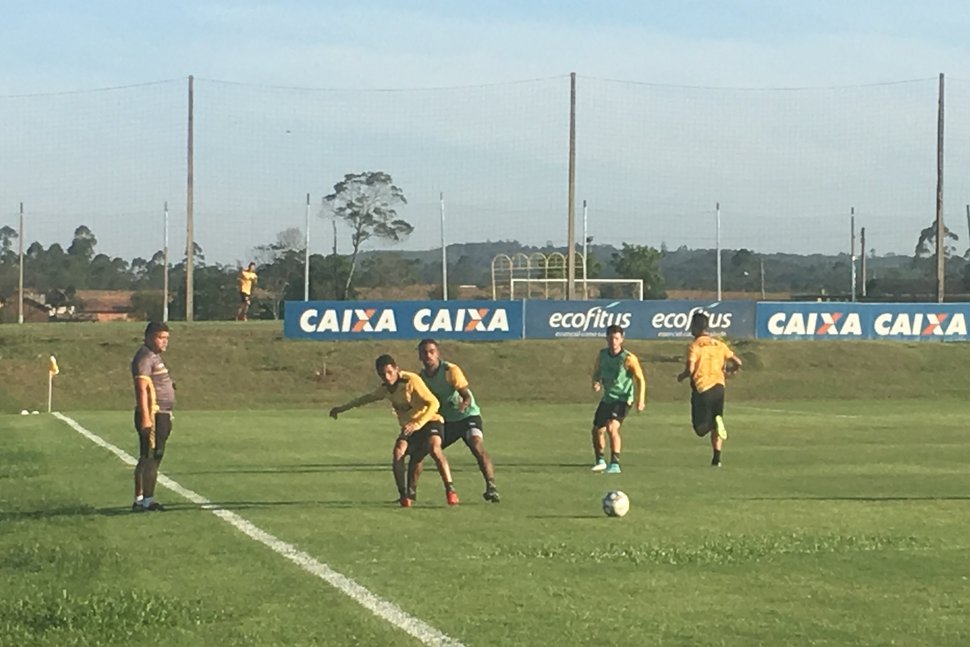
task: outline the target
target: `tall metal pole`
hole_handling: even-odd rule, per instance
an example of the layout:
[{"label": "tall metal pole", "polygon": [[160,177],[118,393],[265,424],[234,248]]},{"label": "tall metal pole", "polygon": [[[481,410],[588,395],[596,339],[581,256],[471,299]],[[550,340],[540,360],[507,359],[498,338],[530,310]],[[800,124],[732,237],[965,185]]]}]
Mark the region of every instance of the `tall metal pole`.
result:
[{"label": "tall metal pole", "polygon": [[721,262],[720,239],[720,211],[719,200],[716,204],[716,273],[717,285],[717,301],[720,302],[722,298],[722,271]]},{"label": "tall metal pole", "polygon": [[305,233],[305,260],[304,283],[304,301],[309,301],[310,261],[310,201],[311,197],[309,192],[306,196]]},{"label": "tall metal pole", "polygon": [[24,252],[23,248],[24,238],[24,211],[23,202],[20,202],[19,221],[18,247],[19,265],[18,292],[18,324],[24,324]]},{"label": "tall metal pole", "polygon": [[762,300],[766,300],[765,277],[764,261],[762,258],[760,261],[760,274],[761,294]]},{"label": "tall metal pole", "polygon": [[865,298],[867,295],[867,289],[866,285],[867,277],[867,267],[866,244],[866,230],[863,226],[860,231],[860,242],[861,264],[861,280],[860,284],[862,297]]},{"label": "tall metal pole", "polygon": [[588,215],[587,202],[584,198],[583,203],[583,236],[582,251],[582,274],[584,299],[588,300],[589,296],[588,291],[588,245],[589,241],[588,232]]},{"label": "tall metal pole", "polygon": [[856,273],[855,231],[854,214],[854,207],[850,207],[850,243],[851,285],[850,293],[852,302],[856,302],[856,286],[857,282]]},{"label": "tall metal pole", "polygon": [[567,255],[566,300],[575,300],[575,286],[574,282],[575,274],[575,178],[576,138],[576,73],[572,72],[570,76],[570,102],[568,180],[568,212]]},{"label": "tall metal pole", "polygon": [[936,245],[937,267],[937,301],[942,304],[945,294],[944,286],[945,266],[945,230],[943,214],[944,142],[944,75],[942,72],[939,76],[938,121],[937,156],[937,181],[936,204]]},{"label": "tall metal pole", "polygon": [[169,213],[167,200],[164,204],[163,231],[163,299],[162,318],[163,322],[167,322],[169,318],[169,263],[168,258],[169,236]]},{"label": "tall metal pole", "polygon": [[441,248],[442,280],[443,300],[448,301],[447,260],[447,254],[445,230],[445,205],[442,191],[439,195],[440,207],[440,226]]},{"label": "tall metal pole", "polygon": [[194,145],[193,141],[194,123],[194,78],[191,74],[188,78],[188,109],[187,132],[187,182],[186,207],[186,321],[191,323],[194,319],[194,182]]}]

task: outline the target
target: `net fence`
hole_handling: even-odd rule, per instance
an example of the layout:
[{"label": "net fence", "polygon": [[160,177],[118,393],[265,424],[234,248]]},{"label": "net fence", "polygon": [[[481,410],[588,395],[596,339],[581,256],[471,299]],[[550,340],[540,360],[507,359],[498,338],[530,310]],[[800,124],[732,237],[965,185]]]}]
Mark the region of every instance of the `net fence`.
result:
[{"label": "net fence", "polygon": [[[744,89],[665,86],[579,76],[577,80],[576,241],[588,235],[598,244],[714,248],[715,205],[720,204],[721,247],[770,253],[831,254],[849,251],[849,211],[854,208],[857,226],[867,226],[867,246],[879,254],[912,254],[918,235],[935,218],[938,78],[865,86],[798,89]],[[365,91],[271,87],[202,79],[194,80],[194,236],[207,262],[234,265],[250,261],[254,248],[274,241],[282,231],[304,229],[310,194],[311,252],[328,254],[334,245],[333,227],[321,200],[346,173],[388,172],[407,198],[398,215],[414,226],[414,234],[399,244],[370,240],[367,249],[435,250],[440,244],[443,205],[446,243],[503,241],[563,249],[566,243],[570,78],[566,76],[492,85],[449,88]],[[162,248],[162,206],[168,202],[173,259],[185,255],[188,83],[179,79],[106,90],[0,97],[0,226],[17,230],[19,203],[25,203],[25,244],[69,246],[76,227],[85,225],[97,239],[97,252],[124,259],[149,258]],[[946,78],[946,216],[951,227],[961,235],[960,254],[967,249],[966,206],[970,198],[970,81]],[[349,252],[350,231],[338,222],[336,246],[341,254]]]}]

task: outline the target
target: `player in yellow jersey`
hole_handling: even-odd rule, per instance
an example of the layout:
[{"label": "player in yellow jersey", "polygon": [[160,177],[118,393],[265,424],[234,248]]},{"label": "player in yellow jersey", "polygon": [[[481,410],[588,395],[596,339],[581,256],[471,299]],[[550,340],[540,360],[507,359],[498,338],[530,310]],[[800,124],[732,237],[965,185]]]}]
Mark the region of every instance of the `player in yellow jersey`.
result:
[{"label": "player in yellow jersey", "polygon": [[413,500],[408,496],[405,457],[417,454],[430,454],[435,462],[445,487],[447,505],[458,505],[459,499],[453,485],[450,468],[442,448],[444,426],[442,417],[438,412],[439,402],[418,374],[399,369],[394,359],[386,354],[378,357],[375,362],[376,372],[383,382],[376,390],[330,410],[330,415],[334,420],[341,413],[366,404],[389,399],[401,428],[393,449],[392,467],[402,507],[411,507]]},{"label": "player in yellow jersey", "polygon": [[258,280],[258,276],[255,270],[256,266],[255,263],[250,263],[247,269],[241,269],[237,278],[238,286],[239,284],[240,305],[237,311],[236,319],[242,321],[246,321],[248,317],[248,310],[250,306],[252,290]]},{"label": "player in yellow jersey", "polygon": [[739,357],[722,341],[710,335],[708,331],[709,317],[700,311],[693,315],[690,326],[694,340],[689,346],[684,370],[678,376],[678,381],[691,378],[691,418],[695,433],[701,437],[710,433],[713,453],[711,465],[720,468],[723,445],[728,436],[723,417],[724,409],[726,373],[733,373],[740,370],[742,363]]}]

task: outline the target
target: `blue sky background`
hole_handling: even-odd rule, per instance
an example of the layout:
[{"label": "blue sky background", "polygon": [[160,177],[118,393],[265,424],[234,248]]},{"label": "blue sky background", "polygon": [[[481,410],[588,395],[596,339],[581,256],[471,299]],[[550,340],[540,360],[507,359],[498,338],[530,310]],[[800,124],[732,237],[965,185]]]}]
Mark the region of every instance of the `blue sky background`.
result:
[{"label": "blue sky background", "polygon": [[[382,166],[402,182],[411,202],[405,216],[419,227],[408,248],[431,248],[439,241],[437,194],[448,194],[449,241],[514,238],[531,243],[565,243],[564,96],[570,71],[580,75],[580,200],[590,198],[591,229],[599,241],[713,247],[709,230],[715,199],[724,205],[723,245],[764,251],[835,252],[847,248],[847,210],[854,205],[878,252],[908,253],[935,206],[935,85],[938,72],[948,73],[947,209],[962,222],[970,191],[970,109],[969,37],[970,12],[962,2],[850,2],[227,2],[10,2],[0,23],[0,144],[8,152],[0,162],[0,224],[14,224],[19,200],[33,216],[26,239],[66,244],[79,218],[97,233],[100,251],[125,257],[148,256],[157,248],[156,216],[164,199],[170,202],[175,233],[184,219],[184,79],[197,76],[197,222],[210,261],[240,262],[284,227],[302,227],[305,193],[312,192],[314,204],[343,173]],[[448,89],[385,95],[317,90]],[[747,93],[733,88],[803,88],[797,92]],[[128,91],[87,91],[171,80]],[[328,250],[333,242],[314,237],[314,251]],[[705,92],[666,85],[729,89]]]}]

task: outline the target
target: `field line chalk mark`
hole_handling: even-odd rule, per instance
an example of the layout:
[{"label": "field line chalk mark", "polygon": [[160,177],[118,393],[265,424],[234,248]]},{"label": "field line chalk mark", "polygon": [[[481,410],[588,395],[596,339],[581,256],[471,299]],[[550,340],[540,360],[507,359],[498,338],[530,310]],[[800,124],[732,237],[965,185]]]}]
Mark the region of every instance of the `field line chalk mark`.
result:
[{"label": "field line chalk mark", "polygon": [[[259,528],[238,514],[222,508],[195,492],[186,488],[160,473],[158,477],[158,483],[186,499],[209,511],[255,541],[263,544],[278,554],[294,563],[305,571],[318,577],[368,610],[376,616],[409,634],[424,644],[439,647],[463,647],[463,644],[406,612],[395,604],[376,595],[349,577],[340,573],[290,544]],[[134,457],[88,430],[71,418],[58,412],[53,412],[54,416],[92,442],[114,454],[127,464],[133,466],[138,462]]]}]

